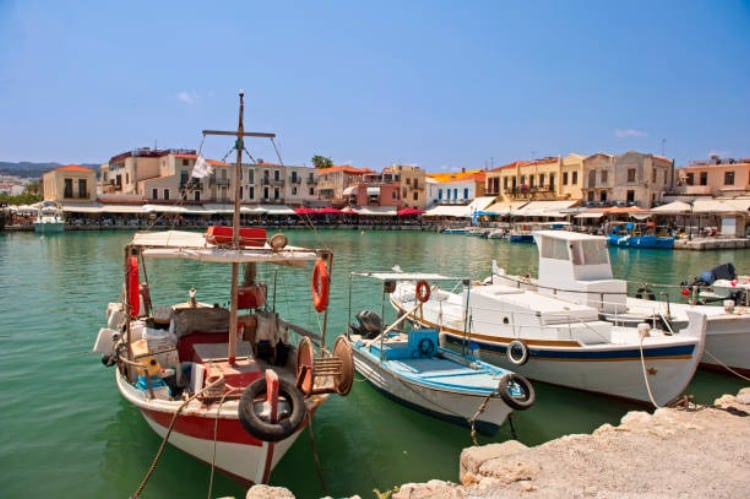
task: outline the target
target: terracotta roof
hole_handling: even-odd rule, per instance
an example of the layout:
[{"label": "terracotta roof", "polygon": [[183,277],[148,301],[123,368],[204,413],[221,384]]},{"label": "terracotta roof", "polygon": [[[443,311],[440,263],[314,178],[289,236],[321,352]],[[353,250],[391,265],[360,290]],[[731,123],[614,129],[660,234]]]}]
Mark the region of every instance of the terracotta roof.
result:
[{"label": "terracotta roof", "polygon": [[95,171],[89,168],[78,165],[72,164],[68,165],[64,165],[54,170],[56,171],[79,172],[92,172]]},{"label": "terracotta roof", "polygon": [[323,174],[342,171],[342,172],[355,175],[358,174],[376,173],[374,171],[368,168],[359,168],[349,165],[340,165],[336,166],[333,166],[329,168],[322,169],[318,169],[318,174]]},{"label": "terracotta roof", "polygon": [[485,172],[482,170],[469,170],[471,171],[460,172],[438,173],[428,173],[426,176],[440,183],[452,182],[466,180],[484,180],[485,176]]}]

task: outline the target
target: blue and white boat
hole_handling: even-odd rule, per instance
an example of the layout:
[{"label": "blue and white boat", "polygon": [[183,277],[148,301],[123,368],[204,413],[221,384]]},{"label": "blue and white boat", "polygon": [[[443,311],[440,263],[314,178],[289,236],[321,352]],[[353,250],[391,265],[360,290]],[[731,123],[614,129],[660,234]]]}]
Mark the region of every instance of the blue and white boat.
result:
[{"label": "blue and white boat", "polygon": [[64,232],[65,222],[62,210],[53,201],[44,201],[39,208],[38,214],[34,222],[35,232],[43,234]]},{"label": "blue and white boat", "polygon": [[642,224],[625,223],[623,224],[615,224],[607,235],[607,244],[614,247],[627,248],[650,249],[674,249],[675,236],[665,234],[647,233]]},{"label": "blue and white boat", "polygon": [[[484,434],[493,435],[513,411],[529,408],[535,402],[535,392],[527,379],[511,371],[481,361],[467,348],[460,353],[441,347],[438,329],[416,327],[409,329],[398,329],[407,321],[404,315],[385,328],[380,315],[370,311],[362,311],[357,314],[358,323],[348,327],[356,371],[386,396],[421,412],[459,424],[469,426]],[[384,298],[393,291],[400,280],[407,280],[418,290],[416,294],[420,297],[411,311],[418,314],[425,297],[429,298],[431,282],[454,279],[435,274],[392,272],[352,273],[352,277],[366,277],[381,281],[384,295],[382,306],[388,301]]]}]

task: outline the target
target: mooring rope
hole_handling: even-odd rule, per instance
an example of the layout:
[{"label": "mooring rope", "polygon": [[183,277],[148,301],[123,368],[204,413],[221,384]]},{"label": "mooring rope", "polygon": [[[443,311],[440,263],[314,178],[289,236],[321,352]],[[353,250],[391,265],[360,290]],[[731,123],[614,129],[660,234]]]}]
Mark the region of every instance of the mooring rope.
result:
[{"label": "mooring rope", "polygon": [[174,413],[168,429],[152,462],[143,480],[134,493],[131,498],[138,498],[146,486],[156,468],[180,413],[189,403],[200,395],[206,390],[214,388],[214,386],[224,382],[223,376],[220,376],[217,380],[207,385],[201,390],[197,392],[183,402]]},{"label": "mooring rope", "polygon": [[657,409],[662,407],[655,400],[653,396],[648,378],[647,368],[646,368],[644,352],[643,347],[643,340],[646,334],[639,331],[640,341],[639,340],[640,356],[643,376],[648,395],[651,402]]},{"label": "mooring rope", "polygon": [[738,372],[723,362],[717,357],[707,350],[704,350],[704,353],[711,357],[714,360],[721,366],[727,370],[731,373],[742,379],[746,381],[750,381],[750,377],[747,377]]},{"label": "mooring rope", "polygon": [[326,496],[329,496],[329,494],[325,480],[321,464],[319,458],[316,442],[313,431],[312,424],[312,416],[310,415],[307,422],[308,432],[310,438],[314,461],[315,461],[316,469],[321,485]]}]

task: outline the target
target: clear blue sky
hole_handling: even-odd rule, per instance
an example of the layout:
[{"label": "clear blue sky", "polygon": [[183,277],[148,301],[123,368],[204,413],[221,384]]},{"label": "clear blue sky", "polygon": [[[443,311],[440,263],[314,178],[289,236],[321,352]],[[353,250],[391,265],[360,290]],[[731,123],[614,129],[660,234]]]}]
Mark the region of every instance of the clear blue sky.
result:
[{"label": "clear blue sky", "polygon": [[[432,172],[504,164],[516,160],[557,154],[636,151],[664,154],[682,164],[714,154],[750,158],[750,4],[747,0],[507,1],[503,0],[251,1],[143,1],[0,0],[0,160],[72,163],[103,163],[113,155],[138,147],[199,148],[203,129],[233,129],[237,122],[237,90],[246,89],[246,129],[277,133],[282,158],[286,164],[308,164],[315,153],[330,157],[336,163],[380,169],[394,162],[417,164]],[[211,158],[221,159],[232,145],[226,138],[207,138],[202,151]],[[275,160],[271,147],[259,142],[250,150],[256,158]]]}]

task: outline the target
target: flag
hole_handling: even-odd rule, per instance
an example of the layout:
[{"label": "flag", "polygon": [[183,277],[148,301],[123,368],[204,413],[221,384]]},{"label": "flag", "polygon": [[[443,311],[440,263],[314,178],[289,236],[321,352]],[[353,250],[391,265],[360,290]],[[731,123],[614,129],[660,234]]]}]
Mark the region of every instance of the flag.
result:
[{"label": "flag", "polygon": [[192,177],[200,179],[207,177],[213,173],[213,169],[208,163],[202,156],[198,155],[192,172]]}]

